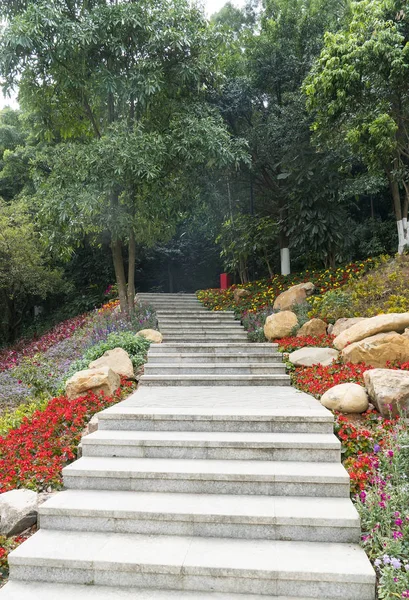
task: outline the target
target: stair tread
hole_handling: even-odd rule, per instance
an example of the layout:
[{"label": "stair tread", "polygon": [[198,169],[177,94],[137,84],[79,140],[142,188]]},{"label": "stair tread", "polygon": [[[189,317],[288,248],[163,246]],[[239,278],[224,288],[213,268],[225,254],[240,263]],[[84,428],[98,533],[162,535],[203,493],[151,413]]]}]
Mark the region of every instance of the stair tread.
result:
[{"label": "stair tread", "polygon": [[166,445],[171,444],[184,446],[195,445],[218,446],[222,445],[236,447],[268,447],[283,448],[287,447],[296,448],[313,448],[340,449],[340,443],[334,434],[296,433],[255,433],[213,432],[153,431],[99,430],[86,436],[82,440],[83,445],[108,442],[121,445],[137,442],[154,445]]},{"label": "stair tread", "polygon": [[[192,591],[124,588],[120,587],[110,588],[106,586],[88,585],[73,585],[37,582],[19,582],[13,581],[6,584],[4,588],[0,589],[0,600],[74,600],[120,600],[204,600],[265,600],[272,597],[268,596],[241,594]],[[312,600],[307,598],[274,596],[274,600]],[[323,598],[319,600],[328,600]]]},{"label": "stair tread", "polygon": [[63,469],[63,474],[71,476],[83,476],[89,473],[99,477],[109,476],[135,478],[147,477],[154,478],[160,475],[164,480],[180,475],[188,479],[219,480],[283,481],[294,480],[301,482],[349,483],[349,475],[340,463],[301,462],[285,461],[219,460],[196,459],[140,458],[104,457],[83,457]]},{"label": "stair tread", "polygon": [[349,498],[292,497],[174,493],[94,490],[66,490],[55,495],[40,507],[40,515],[59,515],[74,514],[78,516],[89,516],[96,515],[106,518],[131,518],[136,516],[166,520],[187,520],[216,522],[228,517],[236,523],[290,524],[294,525],[307,524],[323,527],[327,526],[359,527],[359,516]]},{"label": "stair tread", "polygon": [[154,536],[92,532],[40,530],[10,554],[10,565],[48,566],[53,565],[60,568],[84,568],[93,571],[103,570],[128,571],[135,567],[140,572],[176,574],[180,576],[209,574],[223,576],[260,577],[264,579],[300,579],[347,582],[374,583],[375,574],[363,549],[355,544],[292,542],[219,538],[207,538],[184,536]]}]

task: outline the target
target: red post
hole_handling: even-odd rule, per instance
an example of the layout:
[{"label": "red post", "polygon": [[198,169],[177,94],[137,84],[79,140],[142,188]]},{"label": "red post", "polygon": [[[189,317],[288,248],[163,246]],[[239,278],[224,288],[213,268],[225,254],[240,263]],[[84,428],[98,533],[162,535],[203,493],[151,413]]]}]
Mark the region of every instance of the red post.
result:
[{"label": "red post", "polygon": [[231,286],[231,284],[230,275],[227,273],[222,273],[220,276],[220,289],[224,290]]}]

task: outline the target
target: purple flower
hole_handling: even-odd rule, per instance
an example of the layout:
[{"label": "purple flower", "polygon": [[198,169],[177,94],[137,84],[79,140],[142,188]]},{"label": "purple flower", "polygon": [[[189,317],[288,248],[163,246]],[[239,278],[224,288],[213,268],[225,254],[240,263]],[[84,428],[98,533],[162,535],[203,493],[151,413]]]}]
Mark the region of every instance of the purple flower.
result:
[{"label": "purple flower", "polygon": [[392,557],[390,561],[390,564],[396,569],[400,569],[402,565],[401,561],[398,558]]},{"label": "purple flower", "polygon": [[374,453],[378,453],[381,449],[381,448],[379,444],[375,444],[374,447]]}]

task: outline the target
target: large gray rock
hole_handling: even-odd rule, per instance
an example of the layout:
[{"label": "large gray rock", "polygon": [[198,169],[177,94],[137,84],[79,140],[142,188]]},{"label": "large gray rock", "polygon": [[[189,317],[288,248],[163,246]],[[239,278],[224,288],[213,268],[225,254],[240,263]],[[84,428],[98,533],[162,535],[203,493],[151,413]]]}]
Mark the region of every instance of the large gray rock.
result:
[{"label": "large gray rock", "polygon": [[290,311],[283,311],[278,313],[275,313],[267,317],[264,327],[264,333],[267,339],[270,341],[291,335],[293,331],[298,325],[298,320],[296,314]]},{"label": "large gray rock", "polygon": [[347,345],[364,339],[379,333],[395,332],[402,333],[409,325],[409,312],[405,313],[396,313],[384,314],[363,320],[357,323],[337,336],[334,341],[334,345],[338,350],[342,350]]},{"label": "large gray rock", "polygon": [[310,282],[306,282],[291,287],[287,290],[281,293],[276,299],[273,306],[274,310],[286,311],[290,309],[295,305],[301,304],[305,302],[307,297],[311,295],[314,292],[315,288],[314,284]]},{"label": "large gray rock", "polygon": [[36,523],[37,519],[38,498],[38,494],[32,490],[24,489],[16,489],[0,494],[0,534],[8,536],[17,535]]},{"label": "large gray rock", "polygon": [[355,364],[362,363],[375,368],[387,366],[387,362],[405,362],[409,360],[409,338],[394,332],[388,333],[380,333],[351,344],[345,347],[342,351],[342,357],[345,362],[350,362]]},{"label": "large gray rock", "polygon": [[401,413],[408,413],[409,409],[409,371],[377,368],[369,370],[364,373],[364,381],[371,401],[381,414],[384,417],[396,416]]},{"label": "large gray rock", "polygon": [[289,361],[296,366],[312,366],[318,364],[325,366],[330,365],[333,361],[338,359],[339,353],[336,349],[328,348],[304,347],[289,354]]},{"label": "large gray rock", "polygon": [[341,318],[336,321],[332,328],[329,332],[336,337],[351,327],[362,321],[367,319],[363,317],[355,317],[353,318]]},{"label": "large gray rock", "polygon": [[105,395],[110,396],[117,390],[120,385],[120,376],[108,367],[101,367],[97,369],[89,369],[80,371],[74,374],[71,378],[67,380],[65,387],[66,395],[70,401],[90,391],[95,393],[103,391]]},{"label": "large gray rock", "polygon": [[130,379],[134,379],[134,371],[132,363],[128,354],[126,351],[119,347],[106,351],[103,356],[89,364],[89,369],[98,369],[101,367],[108,367],[120,376]]},{"label": "large gray rock", "polygon": [[336,385],[325,392],[321,398],[321,404],[327,408],[348,414],[365,412],[368,408],[369,404],[368,396],[365,388],[355,383],[345,383]]}]

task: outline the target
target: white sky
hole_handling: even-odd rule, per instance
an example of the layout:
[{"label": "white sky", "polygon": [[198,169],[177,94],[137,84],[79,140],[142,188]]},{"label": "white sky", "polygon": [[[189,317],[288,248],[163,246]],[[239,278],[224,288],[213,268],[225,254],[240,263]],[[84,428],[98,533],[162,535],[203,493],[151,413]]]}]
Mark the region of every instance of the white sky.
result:
[{"label": "white sky", "polygon": [[[228,0],[203,0],[207,16],[210,16],[214,13],[220,10]],[[15,97],[11,98],[5,98],[0,88],[0,110],[6,106],[10,106],[13,108],[18,108],[18,104]],[[244,5],[245,0],[230,0],[233,4],[239,7]]]}]

